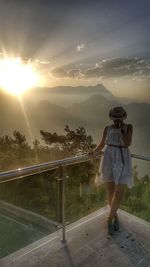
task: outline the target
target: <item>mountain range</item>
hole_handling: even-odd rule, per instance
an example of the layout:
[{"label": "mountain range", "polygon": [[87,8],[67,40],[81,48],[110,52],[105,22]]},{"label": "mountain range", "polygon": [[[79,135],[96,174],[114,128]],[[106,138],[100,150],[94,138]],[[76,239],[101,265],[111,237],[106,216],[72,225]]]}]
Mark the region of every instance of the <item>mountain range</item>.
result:
[{"label": "mountain range", "polygon": [[[145,155],[150,155],[150,122],[149,118],[150,110],[150,104],[144,103],[126,103],[126,101],[121,102],[110,92],[102,85],[100,84],[96,86],[64,87],[46,88],[36,88],[25,94],[22,98],[22,100],[14,96],[7,95],[1,92],[0,97],[0,115],[1,113],[0,122],[1,124],[0,135],[9,134],[11,135],[13,131],[18,129],[27,136],[30,143],[32,139],[36,138],[40,139],[40,130],[43,130],[51,132],[64,133],[65,124],[67,124],[74,129],[80,126],[85,127],[87,134],[91,134],[96,144],[100,141],[102,135],[103,129],[107,124],[111,124],[108,115],[109,109],[114,106],[123,106],[128,114],[127,123],[132,123],[134,128],[133,140],[131,148],[132,152]],[[71,99],[68,106],[67,99]]]}]

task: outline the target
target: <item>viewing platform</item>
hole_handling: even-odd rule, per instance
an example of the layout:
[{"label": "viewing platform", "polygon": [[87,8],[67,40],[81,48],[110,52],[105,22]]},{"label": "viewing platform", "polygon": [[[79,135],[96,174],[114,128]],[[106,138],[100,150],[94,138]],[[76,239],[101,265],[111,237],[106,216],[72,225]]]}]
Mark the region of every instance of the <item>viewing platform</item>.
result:
[{"label": "viewing platform", "polygon": [[[77,169],[82,163],[92,162],[100,156],[92,158],[86,155],[54,161],[28,167],[11,171],[0,173],[0,233],[1,237],[0,242],[0,267],[71,267],[75,266],[88,267],[92,266],[111,267],[150,267],[150,239],[149,202],[144,200],[149,199],[149,180],[148,176],[143,176],[143,181],[136,181],[135,189],[132,193],[126,192],[126,203],[128,200],[128,206],[124,206],[132,213],[125,212],[121,208],[118,212],[120,223],[120,230],[115,232],[113,236],[109,236],[107,232],[107,218],[110,206],[106,206],[104,190],[101,186],[94,186],[92,178],[88,178],[85,185],[85,176],[80,175],[81,168]],[[149,162],[150,158],[138,155],[132,154],[132,158],[143,160]],[[144,215],[145,220],[139,219]],[[137,214],[138,218],[131,213]],[[87,174],[87,164],[85,169]]]},{"label": "viewing platform", "polygon": [[120,231],[115,233],[112,237],[108,236],[106,222],[108,211],[108,207],[105,207],[89,215],[66,227],[66,243],[60,242],[60,231],[51,234],[16,252],[0,260],[0,267],[48,267],[53,266],[68,267],[77,266],[88,267],[92,266],[97,267],[101,266],[102,267],[150,267],[150,223],[136,217],[124,211],[119,210],[120,226]]}]

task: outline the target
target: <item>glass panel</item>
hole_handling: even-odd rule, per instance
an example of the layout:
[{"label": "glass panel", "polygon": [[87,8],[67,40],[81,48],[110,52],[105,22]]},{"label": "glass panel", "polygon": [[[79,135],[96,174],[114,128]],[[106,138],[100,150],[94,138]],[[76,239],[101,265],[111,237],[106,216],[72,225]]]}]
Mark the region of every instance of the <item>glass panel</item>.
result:
[{"label": "glass panel", "polygon": [[133,173],[134,181],[135,185],[134,186],[131,190],[127,188],[125,189],[125,193],[123,199],[123,203],[121,206],[121,208],[132,214],[133,214],[145,220],[150,222],[150,162],[132,158]]},{"label": "glass panel", "polygon": [[98,186],[95,184],[96,170],[98,170],[99,160],[95,160],[92,162],[87,162],[69,166],[65,169],[65,173],[68,177],[66,180],[66,219],[67,223],[69,223],[73,222],[94,211],[97,210],[105,205],[106,197],[106,191],[104,187],[104,185]]},{"label": "glass panel", "polygon": [[49,234],[57,230],[58,223],[58,182],[56,178],[58,175],[58,170],[54,170],[39,174],[28,177],[0,184],[0,249],[0,257],[3,257]]}]

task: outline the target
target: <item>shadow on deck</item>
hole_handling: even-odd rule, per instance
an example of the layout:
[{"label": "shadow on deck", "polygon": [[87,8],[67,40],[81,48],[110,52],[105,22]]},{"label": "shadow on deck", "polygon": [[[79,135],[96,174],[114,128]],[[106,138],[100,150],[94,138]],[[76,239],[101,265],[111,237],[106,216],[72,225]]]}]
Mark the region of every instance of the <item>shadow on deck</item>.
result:
[{"label": "shadow on deck", "polygon": [[60,231],[52,234],[32,244],[27,247],[0,260],[0,266],[3,267],[55,267],[81,266],[84,267],[92,266],[105,267],[134,267],[146,267],[150,266],[150,223],[144,221],[119,209],[120,227],[120,232],[115,232],[115,236],[111,237],[107,234],[106,220],[108,212],[108,208],[103,208],[95,212],[66,227],[66,235],[67,243],[64,244],[60,242]]}]

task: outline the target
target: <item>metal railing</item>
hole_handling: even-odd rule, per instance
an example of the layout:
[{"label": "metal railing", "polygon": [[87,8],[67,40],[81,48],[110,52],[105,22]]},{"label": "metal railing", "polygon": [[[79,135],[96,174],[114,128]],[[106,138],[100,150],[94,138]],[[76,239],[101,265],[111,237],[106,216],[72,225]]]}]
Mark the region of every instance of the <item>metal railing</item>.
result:
[{"label": "metal railing", "polygon": [[[61,241],[66,243],[65,234],[65,228],[66,224],[65,217],[65,182],[64,167],[67,166],[79,163],[90,161],[95,159],[99,159],[103,154],[102,150],[101,152],[94,156],[88,156],[90,155],[86,154],[79,156],[72,157],[54,161],[49,162],[31,166],[9,171],[3,172],[0,173],[0,183],[3,183],[14,180],[19,179],[33,175],[46,172],[50,170],[53,170],[58,168],[59,173],[58,178],[58,180],[61,184],[60,188],[62,193],[61,194],[62,198],[61,200],[62,220],[62,237]],[[131,154],[131,157],[134,158],[146,161],[150,161],[150,157],[146,156],[142,156],[137,154]]]},{"label": "metal railing", "polygon": [[[40,164],[22,168],[19,168],[15,170],[13,170],[2,172],[0,174],[0,183],[8,182],[9,181],[22,178],[33,175],[41,173],[58,168],[60,166],[67,166],[75,164],[84,162],[89,161],[93,159],[97,159],[101,157],[103,154],[102,150],[101,152],[94,156],[89,156],[86,154],[79,156],[72,157],[59,160],[48,162]],[[146,161],[150,161],[150,157],[146,156],[142,156],[137,154],[131,154],[131,157],[142,160]]]}]

